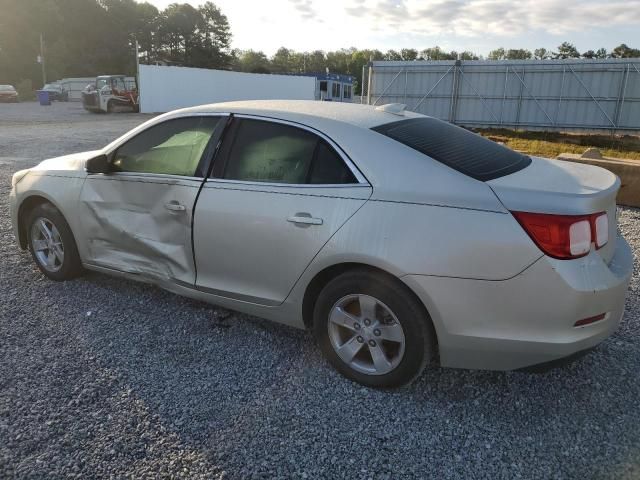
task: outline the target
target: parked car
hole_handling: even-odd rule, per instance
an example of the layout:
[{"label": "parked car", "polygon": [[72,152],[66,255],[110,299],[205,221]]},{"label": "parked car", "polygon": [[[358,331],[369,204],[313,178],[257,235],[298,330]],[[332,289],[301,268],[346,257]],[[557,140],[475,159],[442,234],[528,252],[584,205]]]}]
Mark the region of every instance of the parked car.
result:
[{"label": "parked car", "polygon": [[344,375],[367,386],[388,387],[407,384],[435,359],[444,367],[509,370],[552,362],[587,351],[612,334],[621,320],[633,263],[630,247],[617,233],[615,198],[621,182],[615,175],[602,168],[525,156],[456,126],[391,105],[377,107],[338,103],[295,101],[255,101],[211,105],[179,110],[152,119],[99,150],[50,159],[14,175],[10,202],[13,227],[20,246],[29,249],[41,273],[54,280],[68,280],[87,269],[149,282],[176,293],[312,331],[325,357]]},{"label": "parked car", "polygon": [[11,85],[0,85],[0,103],[4,103],[8,102],[12,103],[16,103],[20,100],[17,92],[15,88]]},{"label": "parked car", "polygon": [[51,83],[43,86],[41,91],[45,91],[49,93],[49,99],[52,101],[57,101],[68,102],[68,92],[62,85],[55,83]]}]

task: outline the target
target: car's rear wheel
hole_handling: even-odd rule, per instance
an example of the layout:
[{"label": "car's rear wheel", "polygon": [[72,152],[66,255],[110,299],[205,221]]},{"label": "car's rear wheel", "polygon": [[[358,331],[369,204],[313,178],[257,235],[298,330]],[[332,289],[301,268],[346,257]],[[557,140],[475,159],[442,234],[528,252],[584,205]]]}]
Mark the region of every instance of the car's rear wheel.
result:
[{"label": "car's rear wheel", "polygon": [[319,294],[314,309],[314,334],[322,351],[331,364],[343,375],[362,384],[373,387],[395,387],[408,384],[418,376],[434,355],[436,339],[430,319],[425,309],[406,287],[393,278],[363,270],[343,273],[327,284]]},{"label": "car's rear wheel", "polygon": [[74,237],[68,224],[61,213],[51,204],[45,203],[37,206],[29,213],[26,221],[28,236],[29,249],[36,264],[45,276],[56,281],[61,281],[74,278],[81,274],[83,270]]}]

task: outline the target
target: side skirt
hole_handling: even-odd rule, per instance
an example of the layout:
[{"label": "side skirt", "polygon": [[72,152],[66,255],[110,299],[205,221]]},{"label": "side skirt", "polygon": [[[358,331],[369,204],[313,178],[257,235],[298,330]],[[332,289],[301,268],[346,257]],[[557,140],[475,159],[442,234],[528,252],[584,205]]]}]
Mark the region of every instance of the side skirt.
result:
[{"label": "side skirt", "polygon": [[83,267],[89,270],[108,275],[153,285],[175,294],[243,313],[301,329],[305,329],[302,319],[292,314],[294,310],[290,304],[272,305],[262,305],[245,300],[226,297],[221,295],[219,291],[201,288],[197,288],[190,284],[176,279],[151,277],[141,273],[126,272],[111,268],[88,263],[84,263]]}]

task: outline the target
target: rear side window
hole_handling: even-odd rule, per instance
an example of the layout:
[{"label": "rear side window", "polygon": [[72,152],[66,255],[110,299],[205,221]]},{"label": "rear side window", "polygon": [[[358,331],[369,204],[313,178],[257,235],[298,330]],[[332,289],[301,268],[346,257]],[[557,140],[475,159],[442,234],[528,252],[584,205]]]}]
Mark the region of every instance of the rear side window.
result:
[{"label": "rear side window", "polygon": [[309,177],[309,183],[314,184],[341,184],[358,183],[353,174],[346,166],[343,161],[329,145],[325,141],[320,141],[316,150],[315,157]]},{"label": "rear side window", "polygon": [[398,121],[372,128],[376,131],[418,151],[468,176],[481,181],[487,181],[514,173],[527,167],[532,162],[529,157],[509,149],[469,131],[437,119],[425,117]]},{"label": "rear side window", "polygon": [[307,174],[310,168],[318,139],[311,133],[304,130],[276,123],[250,120],[242,120],[238,128],[228,160],[224,175],[224,179],[264,182],[296,184],[306,183]]},{"label": "rear side window", "polygon": [[313,133],[303,129],[279,123],[252,119],[241,119],[239,123],[230,149],[222,177],[226,179],[257,182],[292,184],[334,184],[357,183],[356,179],[342,159],[325,141]]}]

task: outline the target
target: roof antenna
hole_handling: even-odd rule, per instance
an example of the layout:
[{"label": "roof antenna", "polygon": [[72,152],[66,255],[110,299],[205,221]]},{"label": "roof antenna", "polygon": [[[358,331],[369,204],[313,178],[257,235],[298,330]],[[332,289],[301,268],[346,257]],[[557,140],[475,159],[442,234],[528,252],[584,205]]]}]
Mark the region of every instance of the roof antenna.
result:
[{"label": "roof antenna", "polygon": [[406,107],[406,104],[391,103],[376,107],[375,110],[393,114],[395,115],[404,116]]}]

